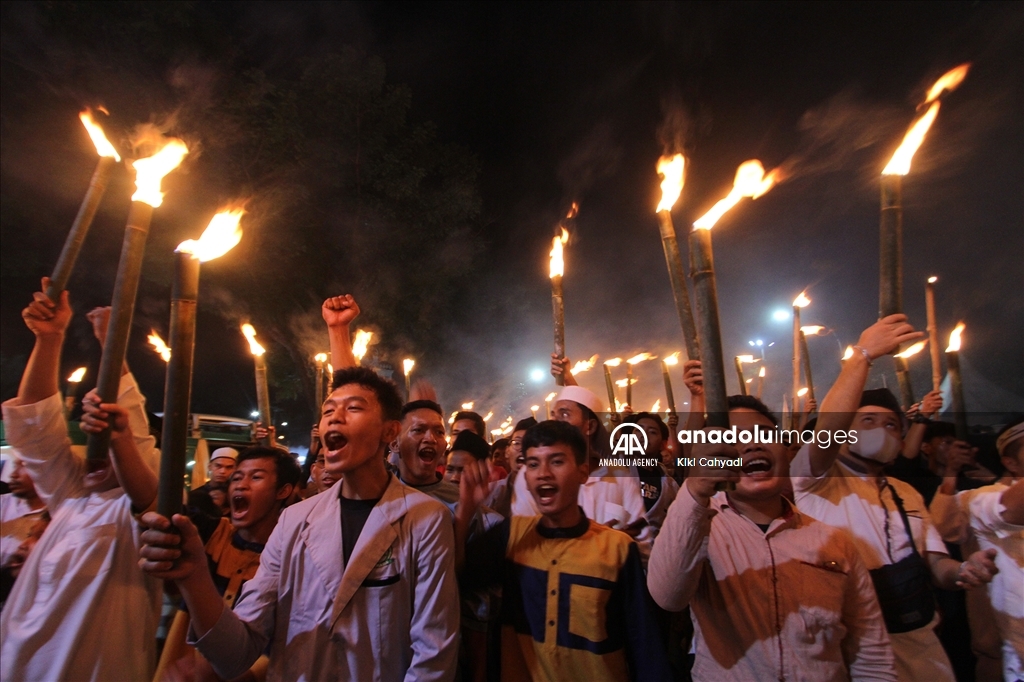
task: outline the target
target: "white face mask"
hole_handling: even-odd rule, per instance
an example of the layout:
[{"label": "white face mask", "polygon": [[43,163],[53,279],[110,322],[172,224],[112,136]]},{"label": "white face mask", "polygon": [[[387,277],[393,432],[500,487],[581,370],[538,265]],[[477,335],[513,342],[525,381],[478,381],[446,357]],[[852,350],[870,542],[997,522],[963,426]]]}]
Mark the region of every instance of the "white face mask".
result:
[{"label": "white face mask", "polygon": [[867,430],[862,429],[856,430],[857,442],[849,445],[849,451],[863,458],[886,464],[892,462],[899,454],[901,447],[900,441],[895,438],[884,428],[876,428]]}]

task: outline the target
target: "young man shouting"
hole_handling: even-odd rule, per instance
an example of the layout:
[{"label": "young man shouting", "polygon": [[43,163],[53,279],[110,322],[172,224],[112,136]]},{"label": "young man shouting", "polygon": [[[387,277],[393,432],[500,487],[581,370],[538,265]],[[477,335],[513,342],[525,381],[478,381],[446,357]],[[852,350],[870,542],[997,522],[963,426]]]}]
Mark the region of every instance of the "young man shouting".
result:
[{"label": "young man shouting", "polygon": [[463,587],[472,589],[501,583],[503,589],[501,679],[507,681],[532,680],[536,682],[576,679],[598,682],[606,680],[669,680],[671,676],[653,613],[636,544],[626,534],[589,520],[578,503],[579,488],[588,478],[587,443],[578,429],[564,422],[546,421],[528,429],[523,440],[526,462],[521,472],[541,515],[533,517],[511,517],[465,545],[471,520],[487,492],[489,473],[485,462],[477,462],[462,471],[456,526],[456,549],[465,560],[462,573]]},{"label": "young man shouting", "polygon": [[[693,680],[895,680],[893,656],[870,578],[849,534],[804,516],[784,498],[789,466],[786,445],[753,443],[736,445],[694,445],[695,458],[743,459],[741,469],[694,467],[668,512],[649,562],[648,585],[656,602],[666,610],[680,611],[690,604],[695,624],[695,661],[692,673]],[[734,396],[730,398],[730,422],[742,432],[773,430],[777,425],[769,411],[756,397]],[[716,492],[716,483],[732,481],[736,487],[729,492]]]},{"label": "young man shouting", "polygon": [[353,367],[335,373],[332,393],[324,403],[320,425],[327,470],[341,479],[332,489],[286,509],[266,545],[257,574],[244,587],[232,613],[220,599],[208,569],[205,552],[195,528],[183,515],[172,518],[180,534],[171,532],[169,521],[153,513],[143,517],[150,529],[143,534],[142,567],[156,576],[175,581],[189,609],[196,646],[221,677],[230,679],[244,673],[269,646],[269,679],[340,680],[450,680],[454,675],[458,644],[459,606],[455,580],[451,515],[438,501],[409,488],[388,473],[384,461],[385,447],[399,435],[401,402],[394,385],[367,368]]}]

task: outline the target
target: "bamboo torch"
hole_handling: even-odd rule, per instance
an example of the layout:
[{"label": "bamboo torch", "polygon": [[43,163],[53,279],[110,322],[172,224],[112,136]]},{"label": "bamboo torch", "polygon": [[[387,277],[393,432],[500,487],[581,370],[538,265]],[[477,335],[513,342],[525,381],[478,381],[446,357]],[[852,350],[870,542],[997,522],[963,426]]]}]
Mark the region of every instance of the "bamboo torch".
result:
[{"label": "bamboo torch", "polygon": [[740,388],[740,395],[748,395],[747,383],[742,366],[745,363],[753,363],[755,360],[752,355],[747,354],[745,355],[739,355],[734,357],[734,363]]},{"label": "bamboo torch", "polygon": [[760,400],[762,399],[763,389],[765,381],[766,373],[766,367],[762,366],[759,370],[758,375],[758,384],[756,397]]},{"label": "bamboo torch", "polygon": [[314,357],[316,377],[315,394],[315,399],[318,411],[322,408],[324,401],[324,367],[327,360],[327,354],[322,352],[316,354]]},{"label": "bamboo torch", "polygon": [[807,340],[807,336],[819,335],[826,329],[820,325],[809,325],[800,327],[801,352],[804,375],[806,382],[806,386],[808,390],[808,401],[814,401],[815,397],[812,370]]},{"label": "bamboo torch", "polygon": [[879,318],[902,312],[902,178],[909,173],[912,159],[937,116],[941,103],[939,98],[944,91],[952,91],[964,80],[970,65],[963,64],[946,73],[933,84],[921,106],[927,106],[926,112],[914,121],[891,159],[882,172],[881,181]]},{"label": "bamboo torch", "polygon": [[551,419],[551,402],[556,396],[556,392],[550,392],[545,398],[545,420]]},{"label": "bamboo torch", "polygon": [[604,374],[607,392],[609,400],[609,412],[616,411],[615,407],[617,403],[614,384],[611,373],[611,368],[619,366],[622,362],[622,358],[614,358],[604,362]]},{"label": "bamboo torch", "polygon": [[[562,279],[564,272],[563,245],[568,242],[568,232],[563,226],[559,235],[555,236],[552,241],[552,249],[550,253],[549,274],[551,282],[554,331],[554,349],[556,356],[560,359],[565,357],[564,309]],[[564,385],[564,377],[560,374],[556,377],[556,384],[560,386]]]},{"label": "bamboo torch", "polygon": [[671,210],[678,200],[684,185],[685,159],[682,154],[660,157],[656,170],[663,178],[661,185],[662,197],[657,209],[661,238],[675,303],[683,334],[688,359],[700,359],[698,338],[693,316],[685,274],[682,265],[675,231],[671,216]]},{"label": "bamboo torch", "polygon": [[701,360],[708,426],[728,427],[728,405],[725,380],[711,235],[711,230],[720,218],[744,197],[757,198],[769,190],[777,180],[775,170],[766,176],[760,161],[752,160],[742,163],[737,170],[733,188],[727,196],[715,204],[710,211],[696,221],[690,234],[691,276],[694,284],[696,308],[696,323],[701,354]]},{"label": "bamboo torch", "polygon": [[[272,424],[272,419],[265,356],[265,348],[257,342],[255,329],[251,324],[246,323],[241,326],[241,331],[248,341],[254,361],[255,378],[259,416],[264,428],[269,429]],[[268,447],[272,445],[269,435],[261,441],[261,445]]]},{"label": "bamboo torch", "polygon": [[76,263],[77,258],[105,192],[115,163],[122,160],[113,146],[106,138],[102,129],[93,119],[90,110],[80,112],[80,118],[95,146],[100,158],[87,190],[50,278],[50,283],[45,293],[52,301],[56,302],[65,288]]},{"label": "bamboo torch", "polygon": [[407,396],[411,396],[411,374],[412,370],[415,365],[415,360],[411,358],[405,358],[403,361],[403,370],[407,395]]},{"label": "bamboo torch", "polygon": [[244,212],[240,209],[217,213],[198,240],[188,240],[180,244],[175,253],[175,268],[171,294],[170,355],[166,372],[160,470],[157,504],[157,512],[167,518],[181,511],[184,482],[193,366],[200,264],[221,256],[235,246],[241,239],[240,220]]},{"label": "bamboo torch", "polygon": [[[97,380],[97,393],[104,404],[116,402],[121,373],[125,358],[144,253],[153,211],[163,203],[163,194],[160,190],[162,179],[179,165],[189,151],[181,140],[171,138],[166,140],[164,146],[152,156],[134,161],[132,165],[136,172],[136,187],[128,217],[112,301],[112,307]],[[89,435],[87,443],[87,460],[94,462],[105,460],[108,456],[110,433],[109,428],[101,433]]]},{"label": "bamboo torch", "polygon": [[949,344],[945,352],[947,366],[950,378],[955,425],[956,437],[961,440],[967,440],[968,431],[962,381],[959,362],[959,352],[961,345],[961,336],[965,326],[963,322],[959,322],[949,337]]},{"label": "bamboo torch", "polygon": [[668,412],[673,415],[676,411],[673,388],[671,382],[670,372],[669,367],[673,367],[678,365],[679,357],[679,352],[675,352],[663,358],[661,362],[662,366],[662,371],[668,408]]},{"label": "bamboo torch", "polygon": [[935,313],[935,305],[934,286],[937,281],[937,277],[933,276],[926,281],[926,299],[927,331],[929,336],[933,391],[939,391],[941,383],[941,362]]},{"label": "bamboo torch", "polygon": [[914,404],[915,400],[912,384],[909,374],[909,369],[907,360],[921,351],[927,343],[926,341],[921,341],[912,345],[905,350],[894,355],[897,376],[901,397],[902,406],[904,410],[908,409]]},{"label": "bamboo torch", "polygon": [[791,415],[791,428],[798,428],[799,411],[796,396],[801,386],[800,378],[801,366],[801,353],[802,349],[801,338],[801,309],[811,303],[810,299],[806,297],[806,292],[801,292],[793,302],[793,340],[792,363],[792,394],[794,403]]}]

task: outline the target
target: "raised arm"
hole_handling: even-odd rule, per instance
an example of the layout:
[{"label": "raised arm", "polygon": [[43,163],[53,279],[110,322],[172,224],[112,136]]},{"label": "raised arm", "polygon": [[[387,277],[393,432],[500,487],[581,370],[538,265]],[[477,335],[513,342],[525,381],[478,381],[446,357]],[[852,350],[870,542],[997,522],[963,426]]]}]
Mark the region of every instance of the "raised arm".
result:
[{"label": "raised arm", "polygon": [[326,299],[322,305],[322,315],[327,325],[331,350],[331,361],[335,370],[353,367],[357,365],[352,349],[350,327],[351,323],[360,313],[359,306],[351,295],[342,295]]},{"label": "raised arm", "polygon": [[941,391],[931,391],[925,395],[920,403],[912,407],[907,416],[915,419],[904,438],[903,457],[907,459],[915,459],[919,454],[924,435],[927,429],[927,424],[923,421],[918,420],[914,414],[915,410],[918,415],[930,419],[941,409],[942,405]]},{"label": "raised arm", "polygon": [[129,421],[129,413],[123,406],[116,404],[101,404],[99,397],[94,388],[83,400],[84,413],[82,417],[81,428],[88,433],[99,433],[109,427],[111,431],[111,461],[119,484],[128,495],[135,510],[141,511],[148,510],[155,502],[157,491],[157,476],[145,461],[138,448],[138,444]]},{"label": "raised arm", "polygon": [[[906,315],[897,314],[885,317],[869,327],[862,333],[851,357],[844,361],[840,374],[821,404],[816,430],[832,432],[848,429],[859,405],[870,367],[875,360],[896,350],[900,344],[923,337],[923,332],[916,332],[908,322]],[[835,439],[829,438],[826,442],[830,443],[829,447],[819,446],[816,441],[809,446],[811,473],[815,477],[823,475],[832,465],[838,455],[840,445],[835,443]]]},{"label": "raised arm", "polygon": [[[570,370],[571,366],[569,357],[559,358],[556,353],[551,353],[551,375],[557,379],[560,375],[563,379],[563,385],[568,386],[576,386],[578,384]],[[610,411],[613,411],[614,406],[610,406]]]},{"label": "raised arm", "polygon": [[[52,302],[42,291],[34,293],[32,302],[21,312],[26,325],[35,336],[35,343],[23,374],[15,404],[26,405],[37,403],[58,393],[60,357],[66,331],[71,319],[72,313],[69,303],[68,293],[65,289],[58,302]],[[47,290],[50,280],[45,276],[42,280],[42,290]]]}]

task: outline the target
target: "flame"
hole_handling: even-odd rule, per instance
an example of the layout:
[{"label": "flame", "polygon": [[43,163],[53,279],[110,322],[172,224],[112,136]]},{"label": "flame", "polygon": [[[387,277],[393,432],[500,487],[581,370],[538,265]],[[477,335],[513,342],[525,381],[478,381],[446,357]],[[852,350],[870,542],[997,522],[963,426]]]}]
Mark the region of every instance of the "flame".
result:
[{"label": "flame", "polygon": [[94,144],[98,154],[102,157],[111,157],[119,162],[121,158],[113,146],[107,139],[102,129],[95,121],[92,117],[90,109],[80,112],[80,118]]},{"label": "flame", "polygon": [[[241,324],[241,331],[248,341],[252,355],[257,356],[262,356],[266,351],[256,340],[256,333],[254,328],[250,323]],[[331,371],[333,375],[333,368]]]},{"label": "flame", "polygon": [[362,360],[366,353],[369,345],[373,338],[373,332],[361,329],[358,329],[355,334],[355,337],[352,344],[352,351],[355,358],[358,362]]},{"label": "flame", "polygon": [[882,171],[882,175],[905,175],[909,173],[912,158],[922,143],[928,131],[935,120],[939,111],[940,103],[936,101],[932,103],[926,113],[914,122],[888,164]]},{"label": "flame", "polygon": [[680,352],[677,351],[663,358],[663,362],[667,365],[671,365],[673,366],[678,364],[680,355]]},{"label": "flame", "polygon": [[549,402],[555,398],[557,394],[556,392],[552,392],[545,397],[545,402]]},{"label": "flame", "polygon": [[750,364],[759,361],[759,359],[754,359],[753,355],[748,354],[744,355],[739,355],[735,358],[742,364]]},{"label": "flame", "polygon": [[745,380],[745,383],[749,384],[752,383],[753,379],[751,378],[749,378]]},{"label": "flame", "polygon": [[537,405],[532,405],[530,408],[531,412],[535,412],[539,410],[541,406]]},{"label": "flame", "polygon": [[927,340],[923,340],[915,343],[902,352],[895,354],[895,357],[904,358],[909,358],[919,353],[926,346]]},{"label": "flame", "polygon": [[84,377],[87,370],[87,367],[79,367],[68,377],[67,381],[71,383],[80,383]]},{"label": "flame", "polygon": [[678,200],[684,185],[684,179],[685,159],[681,153],[670,157],[666,156],[661,157],[657,165],[657,172],[664,177],[661,183],[662,197],[656,212],[670,211]]},{"label": "flame", "polygon": [[178,167],[189,151],[183,141],[172,137],[161,149],[152,156],[133,161],[132,165],[136,172],[136,190],[131,200],[146,203],[155,208],[161,206],[163,199],[161,188],[162,179],[173,170]]},{"label": "flame", "polygon": [[326,367],[329,374],[333,377],[334,373],[334,369],[332,364],[331,363],[327,363]]},{"label": "flame", "polygon": [[453,412],[449,418],[448,423],[451,424],[449,425],[454,424],[455,418],[457,411],[453,411]]},{"label": "flame", "polygon": [[820,325],[810,325],[808,326],[803,326],[799,329],[805,336],[816,335],[821,334],[825,329],[825,327]]},{"label": "flame", "polygon": [[932,284],[936,282],[937,282],[938,278],[936,276],[932,276],[928,278],[927,282]]},{"label": "flame", "polygon": [[621,403],[616,397],[615,402],[615,411],[619,413],[623,412],[624,405],[625,404]]},{"label": "flame", "polygon": [[804,387],[800,389],[799,389],[796,396],[801,397],[807,395],[808,391],[808,387]]},{"label": "flame", "polygon": [[474,406],[474,403],[475,402],[472,401],[461,404],[461,409],[467,411],[472,410]]},{"label": "flame", "polygon": [[651,359],[654,357],[651,353],[643,352],[632,357],[626,360],[627,364],[634,365]]},{"label": "flame", "polygon": [[[629,385],[635,385],[638,381],[638,379],[634,378],[631,381],[624,378],[615,382],[615,385],[621,388],[623,388]],[[628,380],[628,384],[627,383]]]},{"label": "flame", "polygon": [[203,263],[219,257],[225,254],[241,241],[242,233],[239,223],[245,211],[240,208],[216,213],[198,240],[187,240],[178,245],[176,251],[191,254]]},{"label": "flame", "polygon": [[723,215],[736,205],[742,198],[747,197],[755,199],[767,192],[778,180],[778,169],[773,170],[766,176],[761,162],[757,160],[751,160],[743,163],[738,167],[734,181],[734,186],[727,196],[714,205],[712,209],[694,223],[694,229],[711,229]]},{"label": "flame", "polygon": [[806,296],[806,292],[801,292],[797,298],[792,303],[793,307],[800,308],[808,306],[812,301]]},{"label": "flame", "polygon": [[415,365],[415,361],[411,358],[407,358],[403,360],[403,370],[405,375],[409,375],[409,374]]},{"label": "flame", "polygon": [[579,209],[578,203],[574,201],[571,206],[565,218],[568,220],[575,218],[577,216]]},{"label": "flame", "polygon": [[964,322],[959,322],[950,334],[948,347],[946,348],[946,352],[956,352],[960,350],[961,344],[961,335],[965,328]]},{"label": "flame", "polygon": [[552,243],[552,249],[550,253],[549,276],[551,278],[564,276],[563,244],[567,243],[569,234],[567,230],[563,227],[560,235],[553,238]]},{"label": "flame", "polygon": [[758,373],[758,377],[760,378],[764,378],[766,374],[766,367],[762,366],[759,371]]},{"label": "flame", "polygon": [[493,411],[490,411],[481,418],[486,422],[493,417]]},{"label": "flame", "polygon": [[847,360],[851,358],[854,354],[854,350],[852,346],[847,346],[847,347],[842,357],[843,360]]},{"label": "flame", "polygon": [[575,363],[570,372],[573,376],[579,373],[588,371],[594,367],[599,356],[595,354],[588,360],[582,360]]},{"label": "flame", "polygon": [[147,338],[148,341],[153,348],[165,362],[169,362],[171,355],[171,350],[160,336],[153,329]]},{"label": "flame", "polygon": [[323,363],[326,362],[327,358],[327,354],[325,353],[318,353],[314,356],[314,360],[319,363]]},{"label": "flame", "polygon": [[493,429],[489,432],[494,436],[501,436],[503,433],[502,429]]},{"label": "flame", "polygon": [[924,104],[930,104],[941,95],[943,91],[952,91],[956,89],[965,78],[970,67],[970,63],[965,63],[945,73],[935,82],[928,92]]},{"label": "flame", "polygon": [[655,413],[659,412],[661,408],[660,399],[660,398],[655,401],[655,402],[650,409],[649,412],[654,413]]},{"label": "flame", "polygon": [[613,358],[608,360],[604,362],[604,365],[610,367],[617,367],[622,363],[622,359],[617,357],[618,358]]}]

